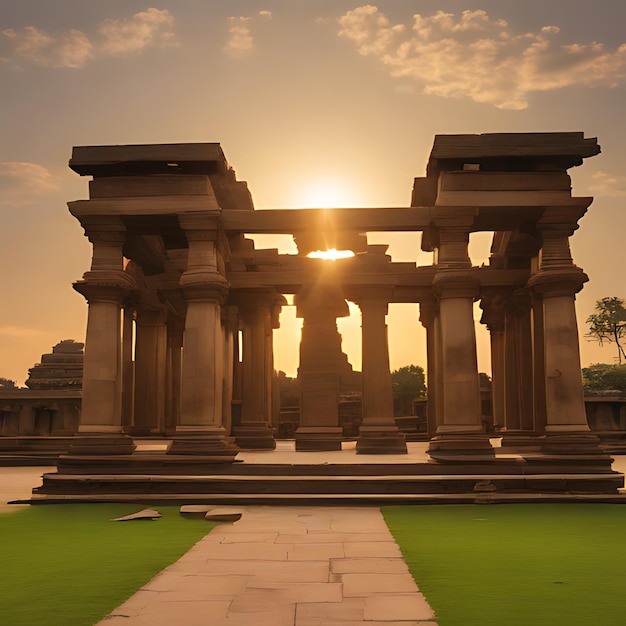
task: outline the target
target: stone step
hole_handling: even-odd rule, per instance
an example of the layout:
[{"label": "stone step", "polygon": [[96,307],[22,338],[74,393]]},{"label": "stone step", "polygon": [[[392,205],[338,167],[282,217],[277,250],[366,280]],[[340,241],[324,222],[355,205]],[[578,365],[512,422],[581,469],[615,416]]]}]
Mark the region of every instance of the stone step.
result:
[{"label": "stone step", "polygon": [[45,474],[42,487],[34,490],[35,494],[95,495],[136,494],[176,494],[182,492],[207,497],[217,497],[233,495],[262,495],[277,494],[292,495],[305,493],[318,496],[340,494],[377,494],[402,495],[463,493],[476,495],[494,493],[615,493],[623,484],[623,475],[615,472],[595,473],[532,474],[526,475],[492,474],[487,473],[475,474],[389,475],[363,476],[357,475],[327,476],[307,475],[303,476],[237,475],[204,476],[192,475],[181,475]]},{"label": "stone step", "polygon": [[626,493],[601,494],[595,493],[443,493],[421,494],[391,494],[385,493],[353,494],[349,493],[321,494],[296,493],[292,494],[269,493],[265,494],[203,494],[193,493],[111,494],[83,494],[37,495],[28,500],[16,500],[9,504],[20,504],[97,503],[113,502],[118,503],[150,503],[154,505],[209,504],[258,505],[358,505],[377,506],[397,504],[495,504],[518,503],[565,503],[580,502],[626,504]]}]

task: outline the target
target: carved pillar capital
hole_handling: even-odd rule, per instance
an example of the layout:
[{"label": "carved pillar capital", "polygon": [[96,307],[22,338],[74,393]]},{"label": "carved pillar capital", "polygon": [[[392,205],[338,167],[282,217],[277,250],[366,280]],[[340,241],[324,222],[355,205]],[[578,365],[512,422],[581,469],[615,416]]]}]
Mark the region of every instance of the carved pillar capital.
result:
[{"label": "carved pillar capital", "polygon": [[541,297],[545,300],[546,298],[564,296],[573,296],[581,290],[588,277],[580,268],[573,265],[571,267],[558,270],[540,271],[534,275],[529,280],[528,285],[534,294]]},{"label": "carved pillar capital", "polygon": [[84,296],[89,303],[96,302],[110,302],[121,305],[124,299],[136,289],[136,284],[132,277],[123,271],[119,270],[93,270],[85,273],[82,280],[74,283],[73,288]]},{"label": "carved pillar capital", "polygon": [[93,245],[91,270],[122,270],[124,266],[123,249],[127,237],[126,227],[119,216],[82,216],[81,223],[87,237]]},{"label": "carved pillar capital", "polygon": [[437,249],[436,264],[445,267],[471,267],[471,262],[468,251],[469,234],[473,225],[476,209],[456,207],[452,210],[448,208],[437,207],[435,216],[432,221],[431,244]]},{"label": "carved pillar capital", "polygon": [[470,272],[459,270],[444,270],[439,272],[434,276],[432,287],[434,293],[439,300],[450,298],[469,298],[474,299],[478,297],[480,286],[479,280]]},{"label": "carved pillar capital", "polygon": [[561,206],[547,207],[542,216],[537,222],[536,227],[542,238],[542,242],[540,254],[540,270],[549,270],[574,266],[569,245],[569,239],[578,228],[578,220],[584,215],[591,200],[587,198],[579,198],[580,203],[570,206]]},{"label": "carved pillar capital", "polygon": [[181,286],[184,297],[187,302],[210,302],[222,305],[225,301],[228,293],[229,283],[220,274],[215,274],[215,282],[197,282],[194,280],[186,284],[183,282],[184,274],[181,280]]}]

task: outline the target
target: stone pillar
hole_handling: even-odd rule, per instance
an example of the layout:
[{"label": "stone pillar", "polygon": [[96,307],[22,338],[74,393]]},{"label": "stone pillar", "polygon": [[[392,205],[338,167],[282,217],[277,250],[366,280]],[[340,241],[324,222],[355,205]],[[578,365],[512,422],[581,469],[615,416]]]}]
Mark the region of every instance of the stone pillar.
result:
[{"label": "stone pillar", "polygon": [[384,294],[378,293],[358,298],[357,303],[361,310],[362,320],[362,420],[356,449],[359,454],[407,454],[407,448],[404,434],[399,431],[393,416],[393,395],[391,377],[389,366],[388,335],[386,321],[388,305]]},{"label": "stone pillar", "polygon": [[166,393],[165,436],[174,436],[180,417],[181,385],[182,354],[184,327],[184,320],[170,316],[167,325],[167,363],[166,378],[167,382]]},{"label": "stone pillar", "polygon": [[505,427],[502,432],[503,436],[502,445],[506,447],[525,448],[538,446],[535,435],[534,418],[533,352],[531,305],[528,290],[522,289],[513,292],[507,302],[505,332]]},{"label": "stone pillar", "polygon": [[124,272],[122,248],[125,238],[125,228],[119,219],[103,218],[92,222],[85,219],[82,223],[86,233],[93,246],[93,254],[91,270],[85,273],[82,280],[75,283],[74,288],[86,298],[88,303],[88,316],[83,367],[82,409],[79,427],[69,451],[71,455],[96,454],[131,454],[135,448],[131,439],[122,433],[122,365],[121,308],[125,296],[135,288],[134,280]]},{"label": "stone pillar", "polygon": [[237,307],[233,306],[222,307],[223,316],[222,321],[224,332],[224,379],[222,417],[222,423],[227,433],[231,433],[233,426],[233,417],[232,412],[234,393],[234,383],[236,355],[239,320],[237,311]]},{"label": "stone pillar", "polygon": [[546,210],[537,225],[543,241],[538,272],[531,277],[529,284],[535,293],[541,296],[543,301],[544,354],[545,363],[546,423],[543,450],[548,455],[577,455],[600,454],[598,437],[590,432],[585,412],[579,349],[579,341],[575,308],[575,295],[588,279],[582,270],[573,264],[569,247],[569,238],[577,227],[577,220],[584,212],[588,203],[583,207],[555,207]]},{"label": "stone pillar", "polygon": [[165,416],[167,380],[166,376],[167,364],[167,335],[166,314],[165,310],[155,310],[140,307],[137,311],[135,350],[135,384],[132,434],[136,437],[165,432]]},{"label": "stone pillar", "polygon": [[132,430],[134,403],[134,357],[133,353],[135,314],[135,305],[127,302],[123,309],[122,330],[122,423],[124,432],[128,433]]},{"label": "stone pillar", "polygon": [[224,343],[221,322],[221,306],[228,289],[228,284],[218,268],[218,254],[217,243],[218,229],[218,213],[199,213],[179,215],[179,222],[186,234],[189,246],[187,268],[181,277],[180,283],[187,305],[183,349],[180,418],[173,441],[168,453],[173,454],[218,456],[225,460],[233,460],[238,451],[222,426],[223,358]]},{"label": "stone pillar", "polygon": [[265,369],[266,377],[266,388],[268,392],[266,400],[270,426],[272,427],[273,432],[277,432],[280,424],[280,392],[276,383],[276,374],[274,364],[274,357],[273,330],[280,328],[280,316],[283,306],[287,304],[286,298],[281,294],[276,293],[270,311],[270,324],[266,332],[265,343],[266,341],[266,365]]},{"label": "stone pillar", "polygon": [[492,404],[494,427],[499,430],[505,423],[505,304],[505,297],[501,290],[496,291],[483,294],[481,302],[481,307],[484,311],[480,322],[485,324],[490,334],[492,381]]},{"label": "stone pillar", "polygon": [[241,425],[234,428],[233,433],[239,446],[244,448],[267,449],[274,449],[276,444],[270,424],[271,416],[271,387],[272,383],[267,371],[270,361],[268,355],[273,349],[271,342],[272,330],[271,325],[271,307],[275,294],[266,290],[252,290],[238,296],[238,302],[242,302],[240,310],[243,323],[243,376],[241,418]]},{"label": "stone pillar", "polygon": [[438,423],[438,400],[441,396],[441,380],[439,370],[440,363],[438,346],[439,340],[439,336],[437,324],[438,318],[438,303],[434,297],[420,302],[420,321],[426,330],[427,337],[427,434],[429,438],[435,436]]},{"label": "stone pillar", "polygon": [[232,385],[231,416],[231,429],[241,424],[241,412],[243,392],[243,378],[242,347],[242,338],[243,330],[241,327],[239,317],[237,317],[236,326],[233,336],[233,362]]},{"label": "stone pillar", "polygon": [[543,303],[539,294],[531,294],[532,317],[533,323],[532,327],[533,337],[533,378],[534,398],[535,430],[538,435],[545,435],[545,427],[547,422],[546,411],[545,363],[544,340]]},{"label": "stone pillar", "polygon": [[297,315],[303,318],[302,338],[300,348],[300,363],[298,375],[301,389],[300,414],[300,425],[296,432],[296,450],[313,451],[341,450],[342,429],[339,425],[339,398],[341,382],[340,366],[343,355],[341,348],[341,337],[338,332],[336,318],[348,316],[349,310],[344,298],[335,285],[320,282],[298,293],[296,297]]},{"label": "stone pillar", "polygon": [[441,395],[441,379],[438,368],[439,362],[437,346],[438,340],[438,335],[436,326],[437,318],[439,314],[439,306],[436,299],[433,297],[420,301],[420,321],[426,330],[426,375],[428,400],[426,406],[426,431],[429,439],[435,436],[437,429],[437,412],[439,405],[437,400]]},{"label": "stone pillar", "polygon": [[434,222],[438,232],[438,243],[436,251],[437,272],[433,281],[433,290],[439,301],[439,318],[441,342],[441,373],[442,395],[440,411],[442,421],[438,424],[436,436],[431,441],[428,452],[434,459],[444,461],[465,461],[469,455],[475,458],[479,455],[492,459],[494,452],[482,425],[480,390],[477,362],[473,309],[473,301],[479,294],[479,282],[472,274],[468,251],[469,233],[473,220],[473,212],[459,208],[454,210],[455,214],[436,217]]}]

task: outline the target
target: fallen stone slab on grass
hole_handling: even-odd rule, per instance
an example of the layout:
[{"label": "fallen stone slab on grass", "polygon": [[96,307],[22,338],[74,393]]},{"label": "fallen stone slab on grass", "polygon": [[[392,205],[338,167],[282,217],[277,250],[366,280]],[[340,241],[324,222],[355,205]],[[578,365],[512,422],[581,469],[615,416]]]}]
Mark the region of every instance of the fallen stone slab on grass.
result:
[{"label": "fallen stone slab on grass", "polygon": [[117,518],[112,519],[111,521],[123,521],[146,520],[154,520],[159,518],[163,516],[157,511],[152,509],[144,509],[140,511],[123,517]]},{"label": "fallen stone slab on grass", "polygon": [[209,505],[184,505],[180,507],[180,514],[186,517],[204,518],[210,521],[220,521],[224,522],[229,521],[233,522],[239,520],[243,514],[242,510],[235,507],[216,507]]},{"label": "fallen stone slab on grass", "polygon": [[192,517],[201,518],[205,517],[206,513],[215,507],[208,505],[182,505],[180,508],[180,514],[186,517]]},{"label": "fallen stone slab on grass", "polygon": [[243,510],[230,507],[222,507],[220,508],[215,508],[210,510],[206,513],[205,518],[210,521],[234,522],[239,520],[242,516]]}]

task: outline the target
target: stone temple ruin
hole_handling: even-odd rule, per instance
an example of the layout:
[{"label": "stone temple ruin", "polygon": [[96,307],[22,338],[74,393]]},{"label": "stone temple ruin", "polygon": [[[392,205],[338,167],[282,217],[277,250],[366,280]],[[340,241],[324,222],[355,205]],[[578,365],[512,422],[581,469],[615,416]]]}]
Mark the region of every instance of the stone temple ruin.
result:
[{"label": "stone temple ruin", "polygon": [[[58,473],[45,475],[38,497],[91,493],[113,497],[123,477],[125,493],[167,494],[183,488],[172,477],[191,476],[183,490],[200,498],[213,492],[219,474],[252,473],[249,465],[233,463],[240,448],[272,449],[275,445],[271,417],[273,361],[272,336],[286,294],[293,294],[303,329],[300,350],[301,415],[296,437],[296,451],[329,451],[342,449],[338,415],[339,382],[344,365],[336,319],[347,314],[346,299],[356,303],[362,314],[362,423],[356,449],[360,454],[406,454],[407,445],[393,418],[386,321],[389,303],[418,303],[427,341],[429,462],[400,470],[382,460],[373,473],[415,475],[402,487],[414,493],[471,492],[486,481],[490,490],[507,493],[574,492],[613,494],[624,483],[586,424],[574,298],[588,278],[571,258],[569,240],[593,198],[572,196],[568,169],[599,153],[597,142],[578,132],[436,136],[425,178],[415,178],[411,206],[402,208],[350,209],[255,210],[246,183],[237,180],[218,143],[75,147],[69,166],[81,176],[91,176],[89,199],[68,203],[93,246],[92,266],[74,286],[88,301],[81,417],[70,451],[59,459]],[[510,458],[496,455],[482,423],[473,306],[478,299],[491,337],[493,412]],[[383,245],[368,245],[366,232],[421,231],[423,250],[434,252],[432,266],[392,262]],[[246,234],[292,234],[299,250],[297,256],[256,249]],[[473,268],[468,253],[469,235],[480,230],[494,233],[489,265]],[[136,435],[160,432],[170,435],[173,444],[163,454],[139,454],[128,431]],[[333,263],[306,256],[313,250],[352,250],[356,256]],[[262,490],[289,492],[275,471]],[[217,492],[246,488],[232,481]],[[355,490],[377,489],[364,479]],[[241,407],[233,426],[233,406]]]}]

